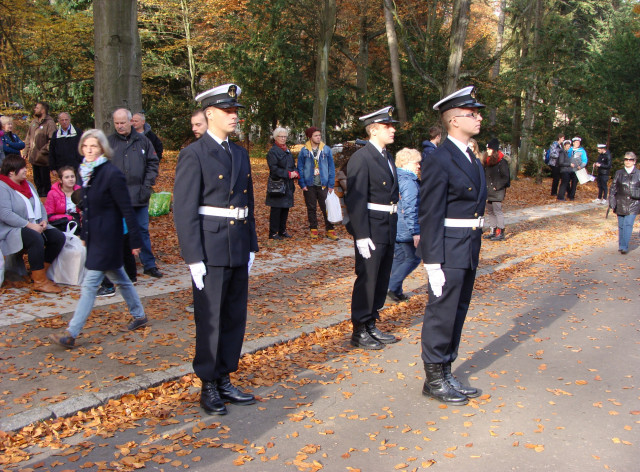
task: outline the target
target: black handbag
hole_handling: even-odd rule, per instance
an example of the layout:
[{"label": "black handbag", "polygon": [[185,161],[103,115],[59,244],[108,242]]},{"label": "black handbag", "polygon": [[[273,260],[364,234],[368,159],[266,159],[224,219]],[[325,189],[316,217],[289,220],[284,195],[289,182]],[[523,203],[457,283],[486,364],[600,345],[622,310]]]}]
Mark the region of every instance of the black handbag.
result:
[{"label": "black handbag", "polygon": [[281,179],[276,180],[269,177],[267,185],[267,194],[274,196],[280,196],[285,195],[286,192],[285,181]]}]

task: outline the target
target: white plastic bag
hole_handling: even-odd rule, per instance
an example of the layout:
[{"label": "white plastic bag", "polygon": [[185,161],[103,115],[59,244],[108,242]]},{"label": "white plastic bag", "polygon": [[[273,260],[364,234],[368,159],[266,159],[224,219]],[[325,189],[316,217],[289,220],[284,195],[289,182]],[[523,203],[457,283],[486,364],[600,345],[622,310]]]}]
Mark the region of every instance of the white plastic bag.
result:
[{"label": "white plastic bag", "polygon": [[343,217],[339,198],[334,191],[327,194],[326,202],[327,217],[328,221],[335,224],[338,223],[342,223]]},{"label": "white plastic bag", "polygon": [[588,174],[588,173],[585,168],[584,168],[577,170],[575,173],[578,179],[579,184],[584,184],[590,182],[595,181],[595,177],[592,175]]},{"label": "white plastic bag", "polygon": [[72,221],[67,224],[67,229],[64,233],[66,240],[64,247],[56,259],[52,263],[47,272],[48,278],[59,284],[76,285],[81,285],[85,273],[86,249],[79,237],[74,234],[77,223]]}]

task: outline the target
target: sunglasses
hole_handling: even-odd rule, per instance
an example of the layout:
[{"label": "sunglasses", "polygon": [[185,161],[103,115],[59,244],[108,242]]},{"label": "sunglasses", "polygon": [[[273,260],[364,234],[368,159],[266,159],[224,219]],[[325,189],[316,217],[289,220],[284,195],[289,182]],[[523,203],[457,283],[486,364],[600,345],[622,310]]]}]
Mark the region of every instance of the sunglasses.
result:
[{"label": "sunglasses", "polygon": [[631,158],[624,158],[624,161],[634,161],[637,159]]}]

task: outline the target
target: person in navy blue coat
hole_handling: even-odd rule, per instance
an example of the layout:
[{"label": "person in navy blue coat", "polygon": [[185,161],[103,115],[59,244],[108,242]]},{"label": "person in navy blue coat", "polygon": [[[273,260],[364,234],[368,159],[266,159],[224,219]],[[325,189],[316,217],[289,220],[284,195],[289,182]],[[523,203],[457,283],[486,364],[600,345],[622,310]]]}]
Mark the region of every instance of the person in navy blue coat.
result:
[{"label": "person in navy blue coat", "polygon": [[226,84],[207,91],[197,96],[206,115],[208,128],[202,137],[181,151],[177,163],[174,188],[174,219],[182,256],[190,269],[193,281],[194,315],[196,330],[194,370],[202,382],[200,404],[207,414],[223,415],[227,413],[225,402],[241,405],[255,404],[255,396],[241,391],[231,383],[229,374],[237,370],[246,327],[249,271],[258,247],[254,215],[254,198],[251,166],[247,151],[227,138],[235,131],[238,121],[240,87],[234,84]]},{"label": "person in navy blue coat", "polygon": [[376,325],[380,309],[384,306],[392,264],[397,228],[397,205],[399,197],[397,171],[392,155],[386,150],[386,146],[393,143],[395,135],[394,124],[398,122],[392,119],[393,107],[386,107],[373,113],[359,118],[364,123],[369,139],[368,143],[352,155],[347,166],[347,185],[348,191],[344,197],[350,220],[346,227],[355,240],[355,266],[356,278],[352,292],[351,317],[353,328],[351,342],[353,346],[368,349],[382,349],[385,344],[395,343],[398,339],[394,335],[382,332]]},{"label": "person in navy blue coat", "polygon": [[482,119],[478,109],[485,107],[472,96],[473,87],[466,87],[440,100],[433,108],[440,111],[443,123],[447,130],[448,136],[438,148],[422,161],[419,222],[420,226],[420,254],[427,270],[429,282],[429,297],[424,317],[422,332],[422,357],[425,366],[426,378],[422,393],[446,403],[457,404],[466,404],[469,398],[480,395],[477,389],[462,385],[451,373],[451,364],[457,357],[462,330],[471,299],[482,238],[482,222],[487,194],[484,172],[480,161],[468,147],[469,139],[479,133]]},{"label": "person in navy blue coat", "polygon": [[422,154],[422,158],[426,158],[430,154],[436,150],[441,141],[442,133],[442,127],[435,125],[437,126],[432,126],[429,130],[429,140],[423,141],[422,146],[423,147]]},{"label": "person in navy blue coat", "polygon": [[112,151],[102,130],[93,129],[84,132],[79,142],[79,151],[84,157],[79,169],[82,180],[82,199],[83,215],[82,238],[87,247],[86,270],[82,286],[81,297],[65,334],[51,335],[53,341],[67,348],[73,348],[78,337],[93,307],[97,292],[106,273],[119,287],[121,293],[127,304],[133,319],[123,330],[133,331],[146,325],[148,320],[136,291],[123,266],[123,244],[124,234],[123,219],[127,224],[132,252],[138,254],[143,243],[128,191],[124,174],[109,161]]}]

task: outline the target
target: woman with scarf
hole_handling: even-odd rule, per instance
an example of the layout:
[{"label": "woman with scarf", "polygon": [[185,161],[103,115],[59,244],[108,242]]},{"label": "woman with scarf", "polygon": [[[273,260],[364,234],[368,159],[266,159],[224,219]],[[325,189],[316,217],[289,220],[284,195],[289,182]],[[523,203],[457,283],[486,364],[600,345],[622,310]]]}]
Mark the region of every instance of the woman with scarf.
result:
[{"label": "woman with scarf", "polygon": [[610,188],[609,201],[609,205],[618,217],[619,239],[619,247],[618,251],[622,254],[627,254],[629,249],[629,243],[631,236],[636,215],[640,213],[640,172],[636,168],[636,155],[632,152],[626,152],[624,158],[624,168],[616,172]]},{"label": "woman with scarf", "polygon": [[97,292],[105,274],[118,285],[133,319],[124,329],[131,331],[146,325],[148,321],[137,293],[123,266],[123,217],[128,227],[133,255],[139,253],[142,242],[126,183],[124,174],[109,161],[112,151],[103,132],[94,128],[83,133],[79,143],[79,151],[84,157],[79,169],[82,181],[83,209],[82,237],[87,247],[86,271],[82,286],[81,298],[65,333],[51,335],[51,339],[65,348],[73,348],[78,337],[93,307]]},{"label": "woman with scarf", "polygon": [[502,210],[502,202],[506,194],[506,190],[510,185],[510,174],[509,165],[503,154],[499,149],[499,143],[498,139],[494,138],[488,142],[486,155],[483,160],[485,171],[486,183],[488,192],[486,209],[485,213],[486,223],[490,228],[490,232],[483,237],[492,241],[501,241],[505,239],[504,233],[505,229],[504,218],[504,214]]},{"label": "woman with scarf", "polygon": [[27,253],[33,284],[33,290],[49,293],[61,293],[61,288],[46,278],[46,272],[49,266],[55,259],[63,248],[65,241],[65,235],[48,223],[46,211],[39,198],[34,186],[26,180],[27,169],[25,160],[18,156],[9,154],[4,160],[0,169],[0,253],[5,256],[23,251]]},{"label": "woman with scarf", "polygon": [[[269,167],[269,181],[266,198],[266,205],[271,207],[269,227],[269,239],[274,239],[278,240],[291,237],[286,228],[289,210],[293,205],[295,188],[294,183],[294,179],[300,178],[296,168],[295,160],[292,155],[286,144],[288,136],[288,131],[282,127],[278,127],[273,132],[274,144],[267,154],[267,163]],[[270,191],[271,183],[275,183],[276,185],[283,186],[283,191],[278,192]]]}]

